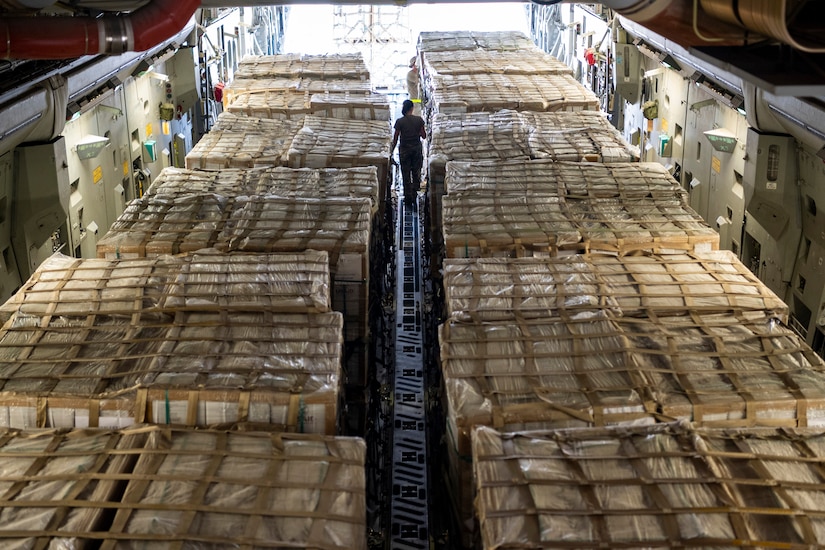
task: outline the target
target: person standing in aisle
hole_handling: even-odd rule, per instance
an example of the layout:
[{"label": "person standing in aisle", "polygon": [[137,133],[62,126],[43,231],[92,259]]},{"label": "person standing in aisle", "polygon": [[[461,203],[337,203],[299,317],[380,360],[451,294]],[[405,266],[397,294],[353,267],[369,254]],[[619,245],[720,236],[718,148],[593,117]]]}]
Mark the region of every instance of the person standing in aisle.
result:
[{"label": "person standing in aisle", "polygon": [[410,69],[407,74],[406,79],[408,91],[409,99],[413,101],[414,107],[413,113],[417,115],[421,115],[420,108],[420,103],[421,105],[419,90],[419,73],[417,65],[417,57],[413,56],[410,61],[409,65]]},{"label": "person standing in aisle", "polygon": [[399,159],[403,183],[405,204],[412,205],[420,186],[421,172],[423,161],[423,146],[421,140],[427,137],[423,119],[413,113],[414,105],[411,100],[405,100],[402,104],[402,116],[395,121],[394,128],[394,135],[390,154],[393,154],[400,137]]}]

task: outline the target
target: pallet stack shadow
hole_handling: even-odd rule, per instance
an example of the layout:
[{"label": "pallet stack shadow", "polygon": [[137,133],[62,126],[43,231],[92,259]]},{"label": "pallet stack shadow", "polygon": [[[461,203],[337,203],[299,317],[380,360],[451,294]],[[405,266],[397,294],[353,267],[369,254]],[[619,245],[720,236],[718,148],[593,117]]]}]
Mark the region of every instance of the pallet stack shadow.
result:
[{"label": "pallet stack shadow", "polygon": [[337,547],[319,541],[344,540],[357,546],[365,544],[364,441],[336,435],[341,383],[342,314],[330,311],[328,258],[325,252],[309,251],[292,254],[226,254],[210,249],[184,255],[129,259],[75,259],[55,253],[0,309],[3,324],[0,330],[0,418],[4,461],[0,482],[8,486],[0,535],[5,547],[42,547],[83,544],[114,548],[126,543],[152,545],[196,540],[209,545],[282,543],[332,549]]},{"label": "pallet stack shadow", "polygon": [[100,257],[152,256],[159,253],[173,253],[207,246],[226,251],[293,251],[315,249],[329,252],[332,283],[332,307],[344,315],[344,358],[348,413],[352,433],[363,433],[367,399],[369,324],[370,237],[384,204],[390,143],[389,106],[386,97],[370,92],[369,74],[360,56],[306,56],[288,55],[246,57],[237,68],[236,79],[223,91],[226,108],[213,129],[186,155],[187,171],[163,172],[148,195],[132,203],[97,247]]},{"label": "pallet stack shadow", "polygon": [[[509,110],[440,113],[438,72],[431,51],[461,45],[461,51],[439,58],[439,64],[472,74],[466,64],[491,57],[482,45],[506,43],[495,55],[499,66],[509,67],[507,55],[521,60],[520,39],[469,33],[441,34],[418,41],[431,116],[430,182],[439,218],[442,248],[446,317],[439,334],[445,407],[448,460],[444,471],[464,547],[477,544],[490,549],[574,544],[577,548],[624,547],[707,540],[709,546],[735,546],[740,537],[763,536],[772,544],[816,541],[814,530],[805,528],[825,507],[800,505],[811,517],[775,532],[747,527],[736,504],[741,497],[673,499],[667,477],[693,480],[698,474],[664,471],[674,445],[633,450],[627,443],[629,436],[666,440],[670,431],[685,439],[704,427],[729,429],[751,445],[753,427],[795,428],[825,425],[825,364],[787,325],[787,306],[730,252],[718,250],[718,235],[689,207],[685,191],[660,164],[638,163],[620,135],[596,112],[552,113]],[[774,492],[776,471],[756,468],[746,476],[762,483],[766,516],[781,516],[789,505],[782,488]],[[708,492],[730,476],[710,465],[694,490]],[[790,456],[786,462],[804,470],[805,456],[823,456],[818,446]],[[714,527],[699,525],[710,517],[705,510],[718,505]],[[660,481],[655,488],[630,484],[627,479]],[[446,195],[439,197],[440,173]],[[611,425],[634,426],[611,432]]]}]

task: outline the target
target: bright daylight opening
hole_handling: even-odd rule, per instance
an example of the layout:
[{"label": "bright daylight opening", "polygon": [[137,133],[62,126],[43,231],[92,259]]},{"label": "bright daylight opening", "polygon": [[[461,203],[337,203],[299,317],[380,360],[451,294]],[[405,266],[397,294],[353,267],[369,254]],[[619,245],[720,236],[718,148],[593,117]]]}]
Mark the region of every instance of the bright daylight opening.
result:
[{"label": "bright daylight opening", "polygon": [[403,89],[410,58],[415,55],[418,36],[421,31],[521,31],[529,36],[527,13],[524,4],[513,2],[498,3],[414,4],[406,7],[387,5],[298,5],[290,7],[284,41],[284,53],[324,54],[361,52],[371,74],[374,87],[390,91]]}]

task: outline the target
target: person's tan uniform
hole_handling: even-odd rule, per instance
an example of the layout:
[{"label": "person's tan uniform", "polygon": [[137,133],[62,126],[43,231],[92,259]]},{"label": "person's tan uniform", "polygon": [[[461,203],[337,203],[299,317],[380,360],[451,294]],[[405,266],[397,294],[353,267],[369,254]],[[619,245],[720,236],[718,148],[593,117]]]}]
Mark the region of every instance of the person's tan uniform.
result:
[{"label": "person's tan uniform", "polygon": [[411,68],[406,77],[409,99],[413,101],[414,107],[413,113],[420,116],[420,102],[419,79],[419,73],[417,65],[417,58],[415,56],[411,58],[409,66]]}]

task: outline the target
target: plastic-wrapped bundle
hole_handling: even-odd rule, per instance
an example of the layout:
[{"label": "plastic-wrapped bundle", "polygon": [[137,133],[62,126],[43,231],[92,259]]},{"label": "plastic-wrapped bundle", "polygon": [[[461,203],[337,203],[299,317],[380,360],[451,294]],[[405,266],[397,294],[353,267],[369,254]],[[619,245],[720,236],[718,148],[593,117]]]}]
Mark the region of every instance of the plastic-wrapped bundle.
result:
[{"label": "plastic-wrapped bundle", "polygon": [[490,112],[503,109],[515,109],[521,111],[545,111],[549,112],[564,111],[598,110],[600,102],[593,92],[587,89],[571,76],[566,74],[546,75],[496,74],[474,73],[476,74],[431,77],[428,81],[434,112],[450,114],[483,111]]},{"label": "plastic-wrapped bundle", "polygon": [[275,195],[285,197],[316,199],[347,198],[359,199],[368,198],[375,209],[379,196],[378,168],[374,166],[360,166],[348,168],[293,168],[279,167],[263,170],[256,170],[249,172],[249,179],[254,185],[253,193],[257,195]]},{"label": "plastic-wrapped bundle", "polygon": [[313,115],[344,119],[377,120],[382,120],[386,121],[390,119],[390,105],[386,94],[346,92],[344,93],[335,93],[313,94],[310,100],[310,110]]},{"label": "plastic-wrapped bundle", "polygon": [[4,549],[49,548],[121,547],[184,548],[227,547],[243,543],[255,548],[273,545],[331,550],[366,547],[365,450],[363,440],[254,431],[236,432],[142,426],[119,431],[99,430],[54,430],[31,432],[4,431],[0,448],[4,458],[0,473],[0,484],[7,488],[0,529]]},{"label": "plastic-wrapped bundle", "polygon": [[617,129],[610,124],[602,113],[595,111],[579,111],[575,112],[526,112],[522,114],[525,123],[530,129],[528,142],[531,158],[540,159],[546,158],[558,161],[630,162],[638,159],[638,155],[623,138]]},{"label": "plastic-wrapped bundle", "polygon": [[476,161],[500,161],[530,157],[528,142],[529,130],[520,113],[512,110],[503,110],[493,113],[470,113],[458,115],[437,114],[433,119],[428,156],[430,181],[434,184],[443,184],[447,162],[453,160]]},{"label": "plastic-wrapped bundle", "polygon": [[660,163],[609,163],[563,162],[543,159],[539,160],[513,160],[494,162],[478,162],[452,161],[448,163],[445,178],[445,186],[448,193],[477,192],[502,194],[506,193],[527,194],[550,194],[573,198],[617,198],[630,200],[644,198],[666,199],[681,198],[687,202],[687,194],[680,185]]},{"label": "plastic-wrapped bundle", "polygon": [[478,49],[500,51],[514,51],[518,50],[539,51],[531,39],[521,32],[517,31],[429,31],[419,33],[418,44],[418,50],[422,52],[432,52],[462,50],[473,50]]},{"label": "plastic-wrapped bundle", "polygon": [[97,256],[114,259],[148,257],[194,251],[215,246],[217,234],[224,225],[227,208],[231,208],[232,200],[221,195],[211,194],[159,195],[148,195],[130,202],[106,234],[97,243]]},{"label": "plastic-wrapped bundle", "polygon": [[823,482],[821,470],[811,466],[825,458],[825,437],[821,430],[804,429],[796,430],[746,429],[706,430],[683,424],[664,424],[653,426],[502,434],[485,427],[473,432],[473,467],[476,475],[477,507],[483,549],[571,547],[582,548],[669,548],[677,546],[712,548],[734,548],[747,541],[755,547],[819,547],[825,543],[821,512],[825,503],[821,490]]},{"label": "plastic-wrapped bundle", "polygon": [[528,319],[465,323],[451,318],[440,330],[442,368],[446,393],[450,459],[449,470],[457,511],[471,530],[472,475],[465,463],[469,455],[468,434],[477,425],[491,426],[504,431],[643,424],[669,419],[685,419],[711,427],[746,426],[825,426],[825,363],[802,339],[769,315],[691,312],[686,315],[664,315],[653,318],[610,318],[608,311],[582,311],[556,318]]},{"label": "plastic-wrapped bundle", "polygon": [[248,172],[244,169],[198,170],[184,168],[166,167],[155,177],[145,194],[181,195],[186,194],[208,194],[213,193],[226,196],[248,194],[251,190],[247,176]]},{"label": "plastic-wrapped bundle", "polygon": [[238,168],[249,168],[260,165],[278,166],[284,164],[284,155],[303,121],[299,120],[278,120],[241,116],[225,112],[220,115],[214,128],[206,134],[201,139],[186,156],[186,167],[190,169],[196,168],[209,169]]},{"label": "plastic-wrapped bundle", "polygon": [[128,540],[145,541],[198,539],[220,548],[235,545],[241,540],[253,547],[277,546],[334,550],[366,547],[365,446],[363,440],[352,438],[312,438],[288,434],[199,432],[172,431],[171,437],[158,434],[156,447],[163,449],[162,455],[149,449],[140,455],[124,494],[123,502],[108,531]]},{"label": "plastic-wrapped bundle", "polygon": [[[546,159],[556,161],[593,161],[628,162],[636,159],[630,147],[601,113],[595,111],[531,113],[503,110],[493,113],[473,113],[449,115],[439,114],[434,117],[429,155],[429,181],[439,184],[443,182],[448,161],[470,162],[474,165],[487,161],[513,161],[500,163],[504,170],[516,172],[519,168],[519,163],[528,159]],[[533,163],[523,162],[524,170],[532,170]],[[490,176],[504,175],[494,171]],[[583,175],[591,175],[583,170]],[[537,164],[540,168],[547,165]]]},{"label": "plastic-wrapped bundle", "polygon": [[252,90],[232,94],[231,100],[225,108],[227,112],[240,115],[270,119],[300,119],[311,112],[309,93],[301,92],[264,89],[266,90]]},{"label": "plastic-wrapped bundle", "polygon": [[584,248],[589,251],[608,251],[623,254],[636,251],[648,251],[661,254],[682,251],[705,251],[719,249],[719,234],[705,222],[701,216],[685,203],[682,196],[669,199],[581,199],[569,198],[565,200],[565,210],[567,217],[580,231]]},{"label": "plastic-wrapped bundle", "polygon": [[327,252],[311,250],[289,253],[223,253],[210,249],[175,258],[179,268],[170,273],[171,277],[160,305],[164,310],[185,309],[210,309],[252,311],[268,311],[290,313],[320,313],[329,311],[331,302],[330,291],[329,261]]},{"label": "plastic-wrapped bundle", "polygon": [[392,136],[389,121],[367,120],[347,120],[314,116],[307,116],[302,127],[296,134],[285,156],[287,165],[291,167],[338,168],[362,166],[375,166],[378,170],[379,183],[386,181]]},{"label": "plastic-wrapped bundle", "polygon": [[285,252],[312,249],[328,251],[330,258],[330,270],[336,280],[364,281],[368,278],[369,238],[371,223],[371,205],[367,199],[353,199],[331,198],[322,200],[265,196],[240,197],[217,240],[219,249],[227,251],[262,252]]},{"label": "plastic-wrapped bundle", "polygon": [[646,381],[651,398],[657,402],[659,410],[668,418],[687,419],[710,426],[825,426],[825,366],[822,359],[793,331],[767,315],[761,318],[735,313],[704,314],[694,311],[690,316],[667,316],[655,320],[624,318],[619,321],[627,342],[627,348]]},{"label": "plastic-wrapped bundle", "polygon": [[623,254],[639,251],[666,253],[677,251],[701,251],[718,249],[719,236],[680,196],[668,199],[630,199],[574,197],[559,196],[557,186],[549,182],[547,191],[529,196],[523,194],[486,192],[449,194],[443,197],[443,234],[446,257],[520,257],[534,255],[557,255],[564,251],[591,252],[599,251]]},{"label": "plastic-wrapped bundle", "polygon": [[248,312],[214,309],[199,311],[177,310],[171,319],[143,318],[141,311],[127,317],[96,314],[81,316],[40,316],[16,315],[0,329],[0,426],[23,427],[119,427],[141,422],[171,423],[198,426],[247,421],[274,425],[284,430],[334,434],[337,428],[337,410],[341,380],[342,317],[339,313],[297,314],[268,311]]},{"label": "plastic-wrapped bundle", "polygon": [[145,193],[179,197],[190,195],[211,193],[227,197],[236,197],[244,195],[271,195],[319,199],[339,197],[368,198],[375,206],[378,201],[378,179],[376,166],[347,168],[313,168],[261,167],[249,169],[195,170],[176,168],[164,168]]},{"label": "plastic-wrapped bundle", "polygon": [[129,475],[136,460],[129,452],[146,447],[148,429],[119,432],[80,430],[39,430],[28,432],[1,428],[0,451],[4,457],[0,465],[0,482],[6,498],[0,514],[0,538],[4,549],[21,550],[40,547],[71,549],[84,547],[88,543],[100,543],[95,534],[106,531],[104,524],[119,502],[121,489],[118,478]]},{"label": "plastic-wrapped bundle", "polygon": [[584,312],[568,321],[539,319],[512,321],[464,323],[451,318],[440,327],[440,352],[446,399],[448,467],[448,480],[456,513],[462,524],[465,546],[472,540],[473,509],[472,473],[470,466],[470,434],[473,427],[480,425],[494,426],[504,431],[611,424],[650,423],[655,421],[655,405],[646,398],[643,382],[624,350],[621,333],[603,312]]},{"label": "plastic-wrapped bundle", "polygon": [[372,206],[367,199],[332,198],[314,199],[268,195],[239,196],[233,200],[217,195],[185,195],[179,196],[149,195],[131,202],[106,235],[98,241],[98,256],[112,259],[143,257],[194,251],[213,247],[225,252],[298,252],[310,249],[325,251],[329,254],[331,271],[337,279],[362,281],[366,279]]},{"label": "plastic-wrapped bundle", "polygon": [[295,77],[309,77],[321,79],[352,79],[369,81],[370,74],[361,54],[305,55],[288,53],[286,54],[246,56],[241,60],[235,73],[235,77],[245,79],[252,78]]},{"label": "plastic-wrapped bundle", "polygon": [[572,74],[572,69],[551,55],[531,50],[522,50],[502,51],[477,49],[439,52],[427,51],[425,58],[425,72],[432,76],[440,75],[444,76],[449,75],[484,73],[489,74]]},{"label": "plastic-wrapped bundle", "polygon": [[223,89],[223,105],[227,107],[239,96],[244,94],[264,92],[268,91],[282,93],[290,93],[297,94],[306,92],[301,89],[301,78],[296,76],[283,76],[264,78],[258,78],[250,77],[242,78],[237,76]]},{"label": "plastic-wrapped bundle", "polygon": [[552,258],[502,258],[444,259],[444,290],[448,315],[457,319],[487,321],[523,318],[559,317],[589,310],[606,310],[613,316],[658,318],[664,315],[689,315],[692,311],[711,312],[736,311],[761,317],[767,313],[786,322],[789,308],[730,251],[711,251],[702,253],[686,253],[662,255],[577,255]]},{"label": "plastic-wrapped bundle", "polygon": [[536,255],[557,255],[560,250],[580,246],[581,235],[575,224],[570,221],[559,198],[547,194],[530,196],[510,194],[501,195],[489,194],[460,194],[443,196],[443,235],[446,257],[465,257],[494,256],[517,257]]}]

